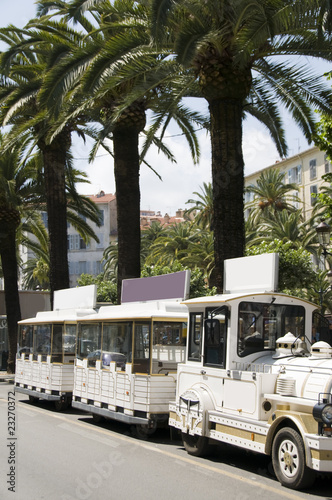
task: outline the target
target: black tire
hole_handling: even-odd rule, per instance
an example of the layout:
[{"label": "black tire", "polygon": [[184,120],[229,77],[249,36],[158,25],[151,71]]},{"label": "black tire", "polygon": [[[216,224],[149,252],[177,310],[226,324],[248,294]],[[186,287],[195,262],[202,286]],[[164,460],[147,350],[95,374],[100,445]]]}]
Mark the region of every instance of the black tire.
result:
[{"label": "black tire", "polygon": [[38,402],[39,400],[39,398],[34,396],[29,395],[29,401],[34,404]]},{"label": "black tire", "polygon": [[277,478],[282,485],[292,489],[302,489],[310,487],[313,483],[315,478],[315,472],[306,466],[304,445],[301,437],[297,431],[291,428],[286,427],[278,431],[274,439],[272,447],[272,464]]},{"label": "black tire", "polygon": [[93,421],[94,423],[98,424],[104,421],[105,419],[105,417],[101,416],[103,415],[93,413],[92,415]]},{"label": "black tire", "polygon": [[138,439],[142,440],[146,440],[156,432],[157,426],[155,425],[154,424],[151,428],[150,426],[141,424],[131,425],[131,430],[132,436]]},{"label": "black tire", "polygon": [[55,410],[61,412],[62,411],[66,410],[69,406],[69,402],[67,401],[56,401],[54,402]]},{"label": "black tire", "polygon": [[209,443],[209,438],[196,435],[195,436],[186,433],[182,433],[182,438],[185,450],[187,451],[187,453],[193,456],[201,457],[209,455],[211,452],[212,447]]}]

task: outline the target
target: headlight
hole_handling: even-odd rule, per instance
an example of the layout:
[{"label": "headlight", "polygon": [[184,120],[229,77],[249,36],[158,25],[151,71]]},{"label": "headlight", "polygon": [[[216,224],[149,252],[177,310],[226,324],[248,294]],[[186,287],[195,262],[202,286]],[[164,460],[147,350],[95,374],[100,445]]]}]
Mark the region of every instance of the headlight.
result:
[{"label": "headlight", "polygon": [[318,403],[314,406],[313,411],[313,416],[316,421],[321,422],[322,422],[327,425],[330,426],[332,425],[332,404],[326,403]]}]

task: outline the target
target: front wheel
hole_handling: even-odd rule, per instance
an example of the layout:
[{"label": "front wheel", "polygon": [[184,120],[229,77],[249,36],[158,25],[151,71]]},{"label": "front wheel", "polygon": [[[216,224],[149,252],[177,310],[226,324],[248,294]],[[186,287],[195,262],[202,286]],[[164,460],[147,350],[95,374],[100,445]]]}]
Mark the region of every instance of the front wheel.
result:
[{"label": "front wheel", "polygon": [[306,466],[304,445],[301,437],[298,432],[291,428],[282,428],[275,436],[272,447],[272,460],[274,471],[279,481],[282,485],[292,489],[303,489],[312,485],[314,481],[315,477],[314,471]]},{"label": "front wheel", "polygon": [[207,456],[211,451],[211,446],[207,437],[200,436],[196,435],[191,435],[187,433],[182,433],[182,438],[184,447],[188,454],[199,457]]}]

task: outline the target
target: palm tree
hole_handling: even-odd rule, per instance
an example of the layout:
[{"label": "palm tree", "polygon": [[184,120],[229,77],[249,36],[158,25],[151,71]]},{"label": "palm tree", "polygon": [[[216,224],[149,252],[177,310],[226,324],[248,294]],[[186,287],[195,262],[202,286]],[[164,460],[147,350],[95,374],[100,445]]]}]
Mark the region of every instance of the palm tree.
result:
[{"label": "palm tree", "polygon": [[17,323],[21,318],[20,305],[18,287],[18,269],[17,246],[16,238],[18,229],[21,223],[22,213],[22,208],[26,202],[30,209],[34,197],[35,187],[33,180],[35,177],[35,171],[27,164],[22,163],[22,150],[18,148],[4,151],[3,146],[5,139],[4,135],[0,135],[0,253],[1,262],[4,280],[5,298],[8,332],[9,354],[7,364],[7,370],[10,374],[15,372],[15,360],[17,340]]},{"label": "palm tree", "polygon": [[[46,228],[40,216],[40,211],[46,211],[46,206],[42,176],[39,180],[39,189],[41,193],[38,200],[38,213],[33,212],[25,221],[22,227],[23,234],[21,238],[21,244],[33,252],[34,256],[25,264],[23,272],[25,276],[24,283],[26,288],[34,288],[38,286],[49,289],[50,258],[49,251],[48,219]],[[84,241],[87,243],[92,239],[99,241],[91,226],[89,222],[93,222],[100,227],[100,213],[98,207],[92,200],[85,196],[79,195],[76,190],[76,183],[87,182],[86,178],[86,174],[74,169],[72,165],[72,159],[69,158],[70,167],[66,171],[67,220],[78,232]],[[32,161],[35,161],[35,167],[37,173],[40,169],[41,155],[36,155]]]},{"label": "palm tree", "polygon": [[[183,107],[176,107],[176,100],[168,100],[167,119],[163,121],[165,113],[162,108],[161,94],[155,90],[122,106],[125,96],[137,86],[140,81],[136,74],[126,73],[126,62],[129,54],[135,58],[137,65],[142,65],[141,47],[150,44],[148,4],[133,1],[123,2],[118,0],[114,2],[103,1],[87,2],[78,0],[68,4],[67,18],[75,17],[86,27],[86,19],[83,15],[87,9],[92,14],[97,25],[96,29],[90,29],[81,45],[73,48],[68,57],[54,67],[46,79],[41,101],[56,113],[68,96],[71,100],[73,95],[88,96],[82,99],[82,112],[92,120],[99,123],[101,127],[94,151],[101,145],[105,146],[105,140],[112,138],[113,146],[114,170],[117,200],[118,234],[118,288],[120,292],[122,279],[140,276],[140,200],[139,177],[140,160],[139,149],[139,134],[143,132],[146,122],[146,107],[158,108],[159,113],[151,129],[146,135],[146,140],[142,150],[144,155],[150,144],[155,143],[172,158],[169,152],[155,136],[155,130],[161,127],[163,133],[171,118],[176,119],[189,141],[192,152],[196,158],[199,152],[192,124],[203,119],[196,113],[191,114]],[[156,71],[169,53],[145,57],[145,61]],[[45,6],[40,12],[47,13],[51,5],[56,9],[62,2],[46,2],[42,0],[38,3]],[[37,28],[42,29],[43,18]],[[45,20],[46,26],[50,19],[46,16]],[[159,81],[159,74],[154,78]],[[168,70],[163,69],[163,75]]]},{"label": "palm tree", "polygon": [[211,183],[206,183],[204,182],[201,188],[201,192],[196,192],[192,193],[199,198],[197,199],[190,199],[185,203],[194,205],[190,209],[186,210],[186,214],[191,215],[189,214],[195,213],[195,222],[198,226],[202,226],[204,228],[213,230],[212,226],[213,216],[213,204],[212,187]]},{"label": "palm tree", "polygon": [[[8,147],[25,137],[30,143],[30,150],[37,146],[43,158],[44,185],[46,193],[50,254],[50,277],[51,297],[55,290],[69,287],[69,279],[67,249],[67,224],[66,217],[67,205],[65,181],[65,171],[68,164],[68,156],[71,145],[71,133],[75,130],[81,134],[80,124],[74,123],[67,124],[55,135],[54,130],[58,128],[58,124],[50,116],[47,110],[40,105],[39,97],[46,71],[54,54],[68,50],[63,40],[55,40],[52,45],[48,38],[36,48],[35,33],[11,27],[0,29],[0,39],[8,44],[9,48],[1,54],[0,63],[0,69],[2,76],[0,95],[1,109],[0,121],[2,125],[11,125],[11,129],[8,135]],[[71,31],[66,44],[76,44],[77,38]]]},{"label": "palm tree", "polygon": [[[272,216],[262,217],[258,225],[254,225],[252,230],[253,234],[249,233],[247,247],[254,246],[259,244],[264,241],[268,243],[278,239],[284,243],[288,242],[292,242],[292,248],[302,248],[314,255],[317,253],[317,236],[315,228],[311,221],[303,221],[302,211],[300,210],[289,212],[285,209],[278,211]],[[249,219],[252,218],[250,213]]]},{"label": "palm tree", "polygon": [[181,259],[181,263],[185,266],[191,269],[199,268],[203,272],[207,279],[209,288],[214,287],[215,279],[214,273],[215,269],[214,256],[214,252],[213,233],[208,230],[200,230],[199,235],[199,239],[196,241],[191,241],[186,254]]},{"label": "palm tree", "polygon": [[278,212],[285,210],[289,213],[297,210],[295,206],[300,200],[293,192],[298,190],[298,185],[294,183],[285,184],[284,179],[285,174],[276,169],[271,169],[263,171],[257,180],[257,185],[248,186],[245,190],[245,192],[254,194],[254,200],[246,205],[246,206],[250,211],[251,218],[258,223],[263,215],[267,217],[269,213],[273,218]]},{"label": "palm tree", "polygon": [[[281,121],[278,105],[284,105],[310,141],[315,127],[315,118],[312,106],[331,115],[331,92],[317,76],[307,67],[301,67],[297,61],[284,62],[279,56],[310,56],[332,60],[329,26],[322,26],[322,21],[328,19],[324,14],[328,12],[328,3],[308,0],[304,1],[256,0],[249,3],[244,0],[234,2],[227,0],[216,2],[212,0],[153,0],[154,35],[160,45],[172,43],[172,48],[178,62],[194,72],[200,86],[201,94],[208,102],[211,124],[212,171],[215,255],[219,291],[223,290],[223,263],[225,259],[242,256],[244,251],[244,231],[243,200],[244,180],[242,144],[242,123],[244,111],[251,111],[253,106],[257,109],[256,116],[260,119],[267,115],[274,116],[279,126]],[[286,155],[286,147],[283,134],[273,135],[280,154]]]},{"label": "palm tree", "polygon": [[141,256],[143,260],[143,265],[149,254],[151,247],[158,238],[166,235],[167,229],[163,225],[156,221],[152,221],[151,225],[147,228],[143,228],[141,232]]},{"label": "palm tree", "polygon": [[158,265],[171,265],[176,261],[181,261],[182,258],[186,256],[191,243],[199,240],[200,231],[188,222],[183,222],[170,226],[166,229],[165,233],[157,238],[150,248],[150,252],[146,260],[146,264],[151,265],[151,264]]}]

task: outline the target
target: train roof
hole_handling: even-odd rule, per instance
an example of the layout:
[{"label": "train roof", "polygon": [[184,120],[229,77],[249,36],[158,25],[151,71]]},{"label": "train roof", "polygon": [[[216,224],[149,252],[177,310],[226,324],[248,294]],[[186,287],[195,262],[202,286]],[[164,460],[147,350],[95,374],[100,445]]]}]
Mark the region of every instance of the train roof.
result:
[{"label": "train roof", "polygon": [[194,305],[203,304],[207,305],[212,304],[229,303],[236,300],[243,299],[257,298],[270,297],[280,298],[280,302],[283,298],[286,303],[293,303],[310,305],[313,308],[318,308],[319,306],[311,301],[279,292],[265,291],[267,292],[257,292],[253,293],[247,292],[231,293],[227,293],[211,296],[200,297],[183,301],[182,303],[189,307]]},{"label": "train roof", "polygon": [[81,318],[82,321],[95,320],[133,319],[154,318],[164,318],[185,319],[187,316],[187,307],[179,301],[174,301],[170,300],[168,301],[158,301],[136,302],[131,303],[129,302],[119,305],[102,306],[98,312],[88,317]]},{"label": "train roof", "polygon": [[96,311],[93,309],[78,309],[72,310],[68,309],[66,310],[50,311],[46,311],[38,312],[35,317],[25,319],[18,322],[18,324],[40,324],[45,323],[68,322],[76,322],[80,318],[90,315],[95,314]]}]

